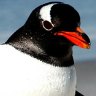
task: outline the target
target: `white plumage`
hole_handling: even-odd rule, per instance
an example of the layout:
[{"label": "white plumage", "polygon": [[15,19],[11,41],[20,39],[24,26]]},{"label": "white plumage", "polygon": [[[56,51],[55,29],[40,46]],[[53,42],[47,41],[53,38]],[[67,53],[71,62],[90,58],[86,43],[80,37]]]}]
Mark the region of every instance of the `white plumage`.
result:
[{"label": "white plumage", "polygon": [[[55,4],[50,4],[41,8],[40,13],[40,18],[44,20],[45,22],[45,20],[50,22],[51,24],[51,16],[50,15],[51,7],[57,3],[53,3]],[[45,13],[46,13],[46,14],[45,15]]]},{"label": "white plumage", "polygon": [[45,64],[45,63],[30,56],[17,50],[11,46],[7,44],[8,45],[0,45],[0,96],[74,96],[75,92],[76,82],[76,75],[74,66],[66,67],[56,67],[52,65],[48,64]]}]

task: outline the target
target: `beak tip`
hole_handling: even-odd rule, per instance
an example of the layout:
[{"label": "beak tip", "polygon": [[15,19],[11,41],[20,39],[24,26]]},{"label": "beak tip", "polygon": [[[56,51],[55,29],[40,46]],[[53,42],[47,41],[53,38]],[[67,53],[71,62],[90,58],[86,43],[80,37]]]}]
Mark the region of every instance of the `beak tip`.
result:
[{"label": "beak tip", "polygon": [[85,45],[86,50],[87,49],[90,49],[91,44],[87,44],[89,45]]}]

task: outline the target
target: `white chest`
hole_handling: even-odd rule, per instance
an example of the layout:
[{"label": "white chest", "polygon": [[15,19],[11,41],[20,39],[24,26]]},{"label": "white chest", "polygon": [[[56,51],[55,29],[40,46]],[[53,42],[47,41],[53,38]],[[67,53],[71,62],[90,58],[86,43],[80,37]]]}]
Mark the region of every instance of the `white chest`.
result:
[{"label": "white chest", "polygon": [[[46,64],[38,60],[20,52],[9,46],[6,47],[8,47],[7,50],[3,45],[3,50],[1,51],[0,58],[2,58],[0,62],[0,96],[74,96],[76,84],[76,75],[74,66],[68,67],[59,67],[51,66],[50,64]],[[3,55],[3,53],[4,48],[5,48],[5,52]]]}]

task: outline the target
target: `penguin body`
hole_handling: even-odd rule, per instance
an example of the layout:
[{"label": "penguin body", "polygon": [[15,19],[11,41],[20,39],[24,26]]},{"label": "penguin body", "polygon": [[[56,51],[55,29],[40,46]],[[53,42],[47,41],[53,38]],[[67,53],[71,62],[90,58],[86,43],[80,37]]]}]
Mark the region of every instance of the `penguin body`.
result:
[{"label": "penguin body", "polygon": [[[1,61],[3,62],[2,66],[0,63],[0,96],[20,96],[56,96],[73,96],[71,95],[75,94],[76,79],[76,75],[74,66],[66,67],[59,67],[53,66],[47,63],[45,63],[19,51],[12,47],[13,46],[7,45],[2,45],[2,48],[0,45],[0,50],[4,50],[5,53],[8,53],[6,54],[1,53],[4,51],[0,51],[0,54],[4,54],[2,55],[2,59],[0,61]],[[4,59],[7,58],[6,60]],[[6,93],[5,91],[6,89]]]},{"label": "penguin body", "polygon": [[90,46],[90,41],[88,37],[80,28],[80,17],[78,12],[71,6],[67,4],[65,4],[61,2],[51,2],[41,5],[32,11],[32,12],[25,24],[19,29],[2,45],[0,45],[0,56],[2,64],[0,62],[0,78],[1,76],[0,83],[0,96],[75,96],[75,91],[77,96],[78,92],[76,92],[76,73],[74,65],[73,54],[72,49],[73,45],[76,45],[83,48],[89,48]]}]

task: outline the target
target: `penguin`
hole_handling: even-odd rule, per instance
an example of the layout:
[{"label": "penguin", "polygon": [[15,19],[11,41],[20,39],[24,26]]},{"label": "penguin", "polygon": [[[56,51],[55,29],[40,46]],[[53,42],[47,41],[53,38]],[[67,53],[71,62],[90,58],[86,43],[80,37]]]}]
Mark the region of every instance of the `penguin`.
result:
[{"label": "penguin", "polygon": [[49,2],[39,6],[33,10],[25,24],[10,36],[9,38],[4,44],[0,45],[0,92],[0,96],[85,96],[76,91],[76,72],[73,57],[73,53],[72,49],[74,45],[79,46],[79,47],[89,49],[90,47],[90,40],[89,38],[80,27],[80,16],[78,12],[71,5],[63,3],[64,2]]}]

